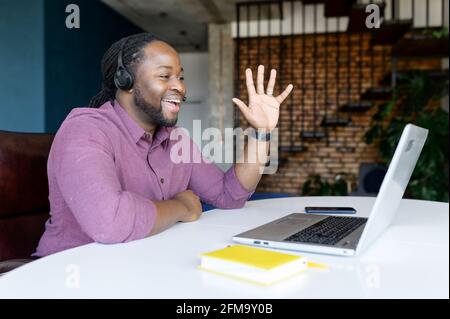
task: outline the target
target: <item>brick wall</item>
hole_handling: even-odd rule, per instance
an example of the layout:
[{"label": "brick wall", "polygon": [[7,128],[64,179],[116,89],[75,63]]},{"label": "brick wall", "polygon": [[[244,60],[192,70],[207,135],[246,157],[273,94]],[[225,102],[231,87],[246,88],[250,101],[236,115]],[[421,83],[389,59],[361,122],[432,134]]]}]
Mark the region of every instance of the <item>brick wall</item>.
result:
[{"label": "brick wall", "polygon": [[[369,44],[370,34],[330,34],[326,36],[322,34],[290,37],[256,38],[240,39],[235,55],[239,61],[239,71],[234,73],[239,86],[235,89],[242,100],[247,101],[247,94],[245,84],[245,68],[251,67],[255,74],[258,63],[266,66],[266,84],[269,72],[267,68],[276,68],[278,72],[276,95],[290,83],[294,84],[293,94],[281,105],[279,125],[281,146],[307,146],[306,152],[279,152],[280,164],[277,173],[263,176],[257,191],[266,192],[280,192],[298,194],[309,175],[318,174],[324,179],[330,181],[339,173],[346,173],[354,188],[356,182],[360,163],[366,162],[370,163],[379,161],[377,147],[364,143],[364,135],[370,125],[371,119],[376,111],[376,106],[365,112],[336,112],[338,105],[342,105],[350,100],[358,102],[361,93],[373,86],[379,87],[380,80],[391,72],[390,46],[377,46],[372,49]],[[351,118],[351,122],[347,127],[327,128],[328,139],[301,140],[300,131],[327,130],[319,125],[326,114],[333,117]],[[398,69],[440,69],[440,59],[432,60],[407,60],[398,62]],[[243,116],[239,114],[239,124],[244,128],[248,126]],[[374,105],[381,105],[383,101],[377,101]]]}]

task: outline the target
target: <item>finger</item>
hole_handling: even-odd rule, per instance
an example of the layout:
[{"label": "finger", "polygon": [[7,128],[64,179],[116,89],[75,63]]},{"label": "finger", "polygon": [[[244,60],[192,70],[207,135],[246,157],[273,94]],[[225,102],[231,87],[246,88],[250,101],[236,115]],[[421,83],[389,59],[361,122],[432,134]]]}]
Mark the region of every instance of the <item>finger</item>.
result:
[{"label": "finger", "polygon": [[291,92],[293,88],[293,85],[291,84],[289,84],[286,88],[280,95],[276,97],[276,100],[281,104],[287,97]]},{"label": "finger", "polygon": [[251,69],[247,68],[249,69],[246,69],[246,80],[247,90],[249,95],[254,94],[256,94],[255,86],[254,85],[252,73]]},{"label": "finger", "polygon": [[270,74],[270,78],[268,83],[266,92],[268,95],[272,95],[273,93],[274,88],[275,84],[276,76],[276,70],[274,69],[272,69]]},{"label": "finger", "polygon": [[259,65],[258,67],[257,74],[257,93],[260,94],[264,94],[264,67],[263,65]]},{"label": "finger", "polygon": [[233,98],[232,100],[237,106],[241,111],[244,115],[246,118],[248,114],[249,116],[249,111],[247,105],[239,99],[237,98]]}]

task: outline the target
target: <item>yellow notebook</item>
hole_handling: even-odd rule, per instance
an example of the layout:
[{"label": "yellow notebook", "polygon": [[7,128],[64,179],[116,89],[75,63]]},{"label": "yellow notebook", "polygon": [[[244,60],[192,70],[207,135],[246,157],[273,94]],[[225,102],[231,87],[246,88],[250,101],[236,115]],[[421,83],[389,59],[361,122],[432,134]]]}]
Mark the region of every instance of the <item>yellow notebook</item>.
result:
[{"label": "yellow notebook", "polygon": [[260,248],[240,245],[235,245],[218,250],[206,253],[201,255],[201,262],[200,269],[215,273],[264,285],[269,285],[304,271],[309,266],[305,257],[280,252],[276,252]]}]

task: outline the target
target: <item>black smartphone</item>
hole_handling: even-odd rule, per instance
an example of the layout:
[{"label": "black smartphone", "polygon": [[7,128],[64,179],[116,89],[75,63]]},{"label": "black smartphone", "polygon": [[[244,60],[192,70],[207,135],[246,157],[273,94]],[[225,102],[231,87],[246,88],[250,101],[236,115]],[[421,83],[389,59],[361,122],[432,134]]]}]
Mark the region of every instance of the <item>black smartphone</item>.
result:
[{"label": "black smartphone", "polygon": [[355,214],[356,212],[355,208],[349,207],[305,207],[305,211],[306,213],[315,214]]}]

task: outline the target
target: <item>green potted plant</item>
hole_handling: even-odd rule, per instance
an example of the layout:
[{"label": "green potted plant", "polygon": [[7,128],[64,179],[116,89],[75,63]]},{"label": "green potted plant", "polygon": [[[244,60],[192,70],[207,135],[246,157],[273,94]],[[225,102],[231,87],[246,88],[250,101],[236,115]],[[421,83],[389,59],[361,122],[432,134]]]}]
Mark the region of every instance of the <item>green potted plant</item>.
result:
[{"label": "green potted plant", "polygon": [[382,161],[385,165],[392,157],[404,127],[409,122],[428,129],[429,133],[427,141],[412,176],[406,193],[406,197],[429,200],[442,201],[448,202],[449,194],[448,168],[449,114],[441,107],[441,99],[448,94],[448,78],[444,80],[437,80],[431,77],[425,72],[409,72],[399,79],[399,85],[394,91],[392,99],[385,106],[380,106],[372,121],[370,129],[365,133],[365,139],[368,144],[377,143]]},{"label": "green potted plant", "polygon": [[342,173],[335,176],[334,181],[330,182],[322,179],[320,175],[313,175],[309,176],[308,180],[303,184],[301,192],[303,196],[346,196],[349,191],[349,183],[347,178],[347,174]]}]

